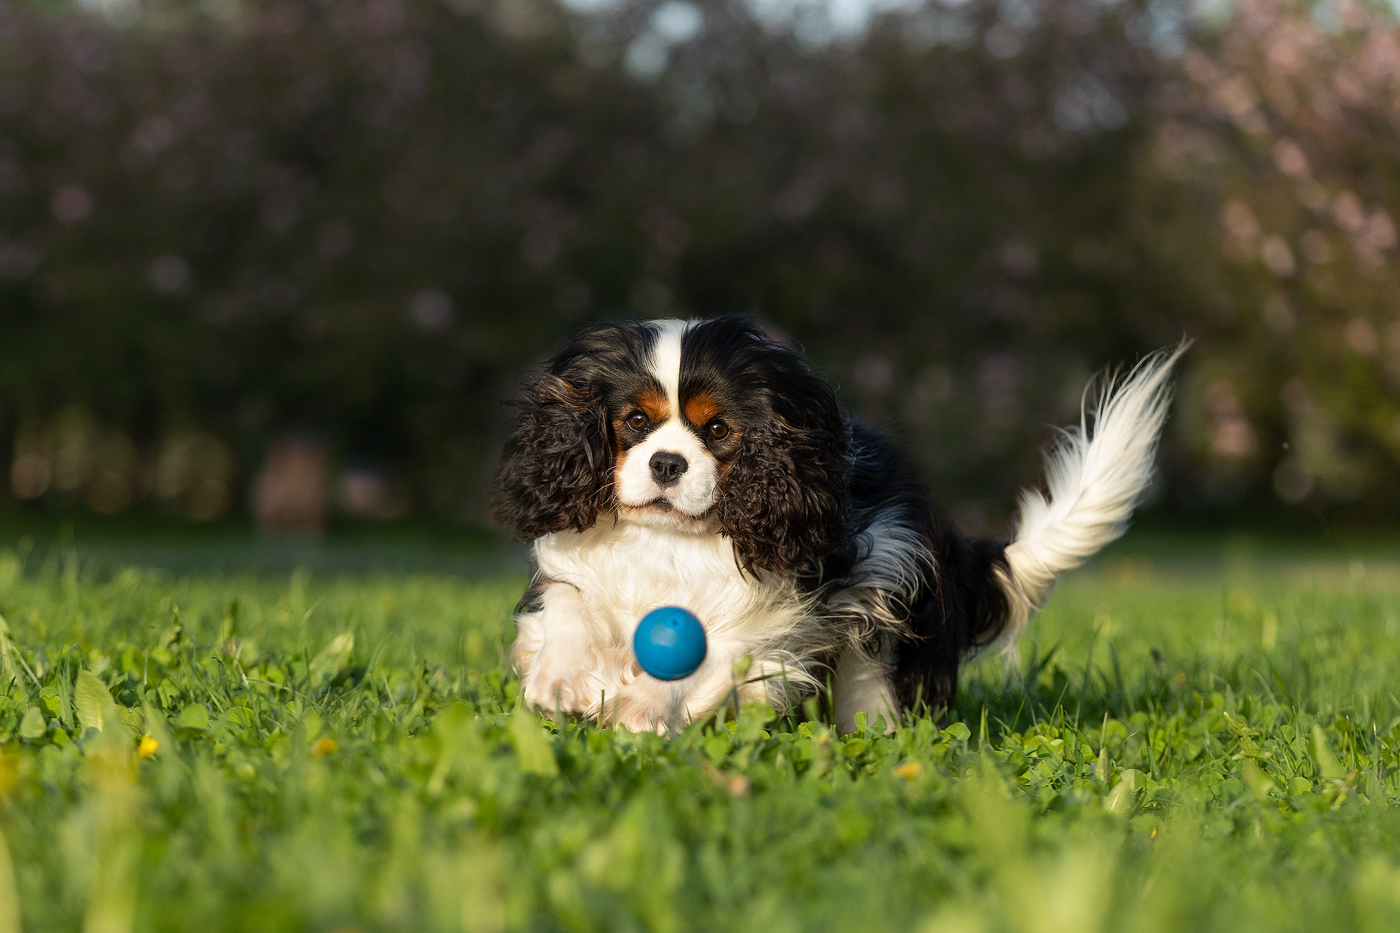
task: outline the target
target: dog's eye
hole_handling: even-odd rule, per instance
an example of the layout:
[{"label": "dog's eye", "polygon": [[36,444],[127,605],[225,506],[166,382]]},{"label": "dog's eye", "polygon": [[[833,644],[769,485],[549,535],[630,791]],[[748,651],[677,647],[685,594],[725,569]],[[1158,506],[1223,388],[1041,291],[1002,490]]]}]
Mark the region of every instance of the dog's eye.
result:
[{"label": "dog's eye", "polygon": [[730,429],[727,424],[719,420],[711,421],[707,426],[707,433],[710,438],[717,440],[723,439],[729,435]]},{"label": "dog's eye", "polygon": [[628,425],[635,430],[642,430],[647,426],[648,418],[644,413],[637,411],[629,415],[626,420]]}]

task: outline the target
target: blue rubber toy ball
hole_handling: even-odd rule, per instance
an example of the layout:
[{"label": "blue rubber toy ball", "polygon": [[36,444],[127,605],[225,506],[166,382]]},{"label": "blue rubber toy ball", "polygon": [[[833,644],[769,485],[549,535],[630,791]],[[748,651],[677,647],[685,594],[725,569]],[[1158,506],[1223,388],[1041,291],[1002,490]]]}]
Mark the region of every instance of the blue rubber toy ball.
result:
[{"label": "blue rubber toy ball", "polygon": [[704,628],[693,613],[678,607],[661,607],[646,614],[640,622],[634,634],[633,645],[635,655],[642,669],[655,678],[665,681],[679,680],[693,673],[703,661],[707,652],[707,642]]}]

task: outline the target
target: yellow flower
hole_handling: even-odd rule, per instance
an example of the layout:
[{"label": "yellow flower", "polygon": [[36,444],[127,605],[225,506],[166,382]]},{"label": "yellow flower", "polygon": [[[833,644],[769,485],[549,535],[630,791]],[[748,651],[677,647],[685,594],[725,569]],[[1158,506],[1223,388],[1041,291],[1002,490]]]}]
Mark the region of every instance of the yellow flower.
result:
[{"label": "yellow flower", "polygon": [[150,758],[156,753],[159,747],[159,741],[150,735],[144,735],[140,741],[137,749],[139,758]]},{"label": "yellow flower", "polygon": [[907,761],[893,768],[894,774],[908,781],[913,781],[920,773],[922,769],[921,764],[915,761]]},{"label": "yellow flower", "polygon": [[334,739],[327,737],[322,737],[317,741],[313,747],[314,753],[319,756],[323,756],[334,752],[337,748],[337,744]]}]

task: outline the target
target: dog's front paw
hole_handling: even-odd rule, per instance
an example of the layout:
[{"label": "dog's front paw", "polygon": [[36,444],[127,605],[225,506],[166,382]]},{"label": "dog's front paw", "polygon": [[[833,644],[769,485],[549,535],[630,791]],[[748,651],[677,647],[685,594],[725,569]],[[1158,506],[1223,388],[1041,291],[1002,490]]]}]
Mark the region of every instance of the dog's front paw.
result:
[{"label": "dog's front paw", "polygon": [[624,728],[634,733],[653,732],[660,735],[667,735],[670,730],[669,717],[667,713],[650,708],[645,705],[629,699],[624,699],[615,704],[611,704],[610,717],[611,724],[619,728]]},{"label": "dog's front paw", "polygon": [[684,716],[678,714],[675,694],[672,689],[662,684],[635,681],[621,690],[615,701],[609,697],[603,718],[610,724],[627,729],[635,733],[653,732],[663,736],[684,727]]},{"label": "dog's front paw", "polygon": [[586,715],[597,709],[604,694],[604,684],[591,672],[572,664],[546,661],[538,664],[523,676],[522,681],[525,705],[550,714],[556,712],[578,715]]}]

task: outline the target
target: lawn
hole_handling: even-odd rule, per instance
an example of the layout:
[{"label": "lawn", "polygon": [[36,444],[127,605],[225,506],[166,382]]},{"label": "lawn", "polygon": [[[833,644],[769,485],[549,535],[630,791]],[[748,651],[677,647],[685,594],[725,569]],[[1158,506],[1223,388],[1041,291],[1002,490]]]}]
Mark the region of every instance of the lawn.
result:
[{"label": "lawn", "polygon": [[1128,547],[1065,580],[1022,648],[1023,679],[1007,681],[997,658],[975,664],[945,725],[922,719],[835,736],[814,706],[783,719],[751,706],[730,723],[696,725],[671,741],[571,724],[558,729],[517,706],[517,684],[505,667],[511,608],[525,577],[507,562],[388,569],[308,559],[310,569],[124,566],[120,547],[88,561],[76,551],[0,550],[0,930],[260,930],[1075,930],[1400,930],[1400,558],[1254,552],[1205,539],[1157,549]]}]

